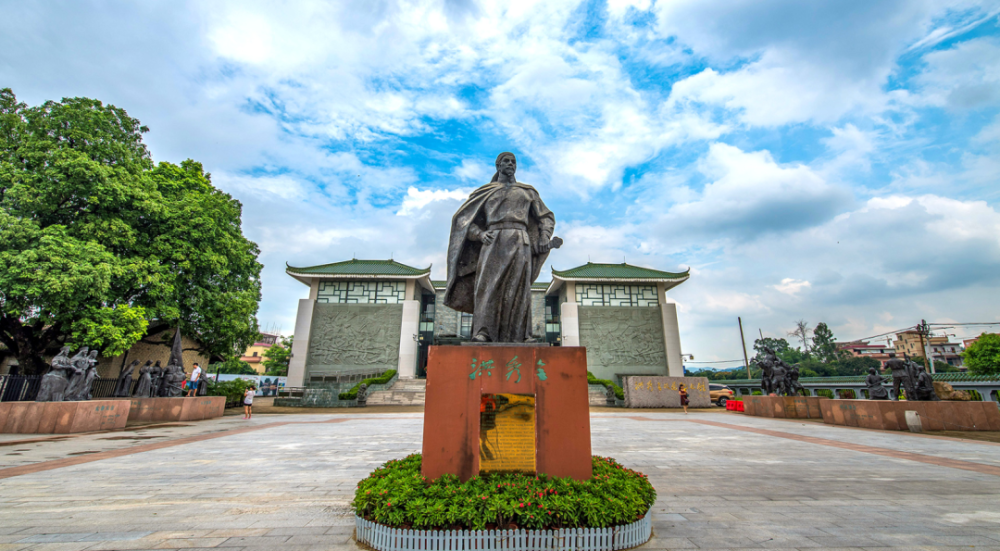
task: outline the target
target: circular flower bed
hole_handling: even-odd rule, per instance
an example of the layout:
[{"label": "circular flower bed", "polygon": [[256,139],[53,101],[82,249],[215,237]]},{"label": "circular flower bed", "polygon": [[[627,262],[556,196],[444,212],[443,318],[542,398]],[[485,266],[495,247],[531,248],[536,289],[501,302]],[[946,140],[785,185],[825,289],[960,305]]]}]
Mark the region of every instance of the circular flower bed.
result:
[{"label": "circular flower bed", "polygon": [[460,530],[524,529],[537,530],[584,527],[596,528],[629,524],[645,517],[656,498],[656,492],[644,474],[624,467],[611,458],[593,456],[593,477],[585,482],[545,475],[495,474],[474,477],[463,483],[453,474],[431,481],[421,475],[421,455],[413,454],[403,459],[386,462],[358,484],[352,506],[357,516],[391,527],[424,530],[438,529]]}]

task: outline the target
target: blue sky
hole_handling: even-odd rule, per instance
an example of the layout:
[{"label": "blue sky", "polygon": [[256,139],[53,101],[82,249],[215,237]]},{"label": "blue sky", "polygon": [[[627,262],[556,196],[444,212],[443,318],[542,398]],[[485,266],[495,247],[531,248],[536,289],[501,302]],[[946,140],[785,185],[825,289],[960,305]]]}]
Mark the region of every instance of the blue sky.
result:
[{"label": "blue sky", "polygon": [[683,349],[704,362],[740,358],[737,315],[749,333],[784,337],[798,319],[828,323],[840,339],[857,338],[929,322],[1000,322],[1000,2],[950,1],[643,0],[478,2],[473,0],[320,2],[22,2],[0,1],[0,82],[30,104],[71,96],[90,96],[125,108],[152,129],[146,139],[156,161],[201,160],[218,186],[244,203],[244,232],[262,247],[264,293],[259,322],[292,332],[297,301],[307,289],[284,274],[284,264],[310,265],[352,258],[390,258],[419,267],[433,264],[433,277],[443,278],[448,221],[468,191],[488,180],[496,153],[510,149],[519,156],[518,180],[534,185],[557,217],[557,234],[567,240],[541,275],[587,262],[627,262],[672,271],[691,268],[693,277],[670,295],[679,305]]}]

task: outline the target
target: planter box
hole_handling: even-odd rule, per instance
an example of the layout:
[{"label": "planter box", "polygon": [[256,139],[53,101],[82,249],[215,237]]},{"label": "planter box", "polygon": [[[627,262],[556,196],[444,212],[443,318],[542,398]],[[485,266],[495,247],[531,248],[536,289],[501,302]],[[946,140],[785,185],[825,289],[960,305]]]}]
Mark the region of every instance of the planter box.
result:
[{"label": "planter box", "polygon": [[825,418],[821,408],[821,403],[828,398],[795,396],[794,397],[752,395],[743,397],[744,413],[748,415],[773,418],[820,419]]},{"label": "planter box", "polygon": [[129,413],[128,401],[121,399],[116,400],[97,400],[66,402],[0,402],[0,432],[5,433],[30,434],[63,434],[89,432],[104,430],[120,430],[125,428]]},{"label": "planter box", "polygon": [[831,424],[885,430],[909,430],[905,418],[905,411],[916,411],[920,417],[923,430],[938,431],[944,430],[965,431],[1000,431],[1000,410],[995,402],[984,402],[972,401],[968,402],[946,401],[931,402],[875,400],[826,400],[821,403],[824,423]]},{"label": "planter box", "polygon": [[651,536],[650,512],[643,519],[627,525],[604,528],[575,528],[552,530],[486,530],[478,531],[454,530],[412,530],[391,528],[356,516],[356,540],[380,551],[477,551],[492,550],[515,551],[608,551],[626,549],[647,543]]},{"label": "planter box", "polygon": [[183,397],[169,398],[132,398],[128,422],[133,423],[191,421],[222,417],[224,413],[226,396],[202,396],[187,398]]}]

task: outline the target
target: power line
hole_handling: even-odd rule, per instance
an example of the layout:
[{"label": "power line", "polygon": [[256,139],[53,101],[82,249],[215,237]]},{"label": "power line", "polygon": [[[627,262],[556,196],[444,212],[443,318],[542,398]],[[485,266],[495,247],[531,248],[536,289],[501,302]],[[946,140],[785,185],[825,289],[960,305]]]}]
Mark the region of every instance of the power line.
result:
[{"label": "power line", "polygon": [[710,364],[719,363],[725,363],[738,362],[742,363],[744,361],[741,359],[737,359],[733,360],[711,361],[689,361],[685,363],[712,363]]}]

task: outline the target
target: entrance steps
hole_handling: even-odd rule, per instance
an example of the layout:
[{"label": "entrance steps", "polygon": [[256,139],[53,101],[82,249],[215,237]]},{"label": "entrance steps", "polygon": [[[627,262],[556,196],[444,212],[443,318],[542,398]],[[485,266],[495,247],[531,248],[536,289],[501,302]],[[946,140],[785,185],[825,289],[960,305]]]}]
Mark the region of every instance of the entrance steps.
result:
[{"label": "entrance steps", "polygon": [[380,405],[424,405],[426,392],[426,379],[397,379],[393,386],[385,390],[374,392],[368,396],[366,404],[369,406]]}]

